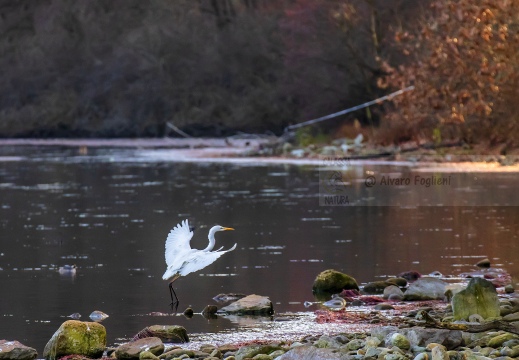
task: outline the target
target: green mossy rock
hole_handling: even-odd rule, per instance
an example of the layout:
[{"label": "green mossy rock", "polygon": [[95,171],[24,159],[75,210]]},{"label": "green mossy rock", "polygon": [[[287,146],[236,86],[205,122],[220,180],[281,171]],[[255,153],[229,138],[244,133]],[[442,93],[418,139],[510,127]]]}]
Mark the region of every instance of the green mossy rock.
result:
[{"label": "green mossy rock", "polygon": [[455,320],[467,320],[470,315],[474,314],[478,314],[485,319],[495,318],[500,316],[500,306],[496,291],[492,283],[482,278],[473,278],[470,281],[466,289],[459,292],[453,296],[452,300],[453,316]]},{"label": "green mossy rock", "polygon": [[317,294],[322,293],[339,293],[345,289],[352,289],[359,290],[358,284],[354,278],[348,275],[332,269],[329,269],[322,272],[317,276],[315,280],[312,288],[313,292]]},{"label": "green mossy rock", "polygon": [[46,359],[55,359],[63,356],[75,354],[82,355],[92,358],[97,358],[101,357],[106,347],[106,330],[104,326],[98,323],[92,322],[85,322],[74,320],[69,320],[64,322],[51,338],[44,348],[43,357]]}]

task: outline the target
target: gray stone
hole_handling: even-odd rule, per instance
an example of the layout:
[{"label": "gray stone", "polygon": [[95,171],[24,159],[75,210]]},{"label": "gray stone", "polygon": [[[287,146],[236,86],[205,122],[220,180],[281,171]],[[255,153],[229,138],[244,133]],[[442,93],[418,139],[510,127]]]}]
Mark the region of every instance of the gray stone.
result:
[{"label": "gray stone", "polygon": [[413,301],[418,300],[440,300],[444,299],[445,288],[447,283],[439,279],[430,277],[422,277],[417,280],[411,284],[404,294],[404,300],[409,300]]},{"label": "gray stone", "polygon": [[446,351],[444,347],[440,346],[434,346],[436,347],[432,348],[431,353],[432,360],[449,360],[449,356]]},{"label": "gray stone", "polygon": [[322,335],[313,345],[319,348],[339,348],[342,344],[337,341],[336,339],[326,335]]},{"label": "gray stone", "polygon": [[44,348],[43,357],[47,359],[55,359],[63,356],[76,354],[77,355],[82,355],[93,358],[101,357],[106,346],[106,330],[104,326],[95,322],[84,322],[76,320],[68,320],[63,323],[53,335]]},{"label": "gray stone", "polygon": [[397,296],[401,299],[403,299],[404,295],[403,291],[397,286],[393,285],[391,285],[383,289],[383,298],[385,299],[389,299],[391,295],[392,296]]},{"label": "gray stone", "polygon": [[249,295],[230,304],[218,310],[218,313],[232,314],[243,315],[269,315],[273,314],[273,307],[272,303],[269,298],[265,296],[253,295]]},{"label": "gray stone", "polygon": [[481,278],[473,278],[470,281],[466,289],[454,295],[452,299],[453,315],[455,320],[466,320],[471,314],[479,314],[485,319],[494,318],[500,316],[500,311],[499,302],[496,291],[491,282]]},{"label": "gray stone", "polygon": [[304,345],[292,349],[287,352],[276,359],[277,360],[342,360],[351,359],[350,355],[339,353],[332,349],[318,348],[311,346]]},{"label": "gray stone", "polygon": [[462,336],[462,332],[457,330],[439,329],[426,328],[420,327],[412,327],[414,328],[406,329],[404,332],[412,345],[417,346],[427,346],[428,344],[435,343],[445,346],[447,350],[455,349],[462,344],[463,340]]},{"label": "gray stone", "polygon": [[37,358],[37,351],[33,348],[24,345],[18,341],[14,341],[0,340],[0,359],[5,360],[33,360]]},{"label": "gray stone", "polygon": [[510,314],[509,314],[503,317],[503,320],[506,321],[512,322],[515,321],[519,321],[519,312],[515,312]]},{"label": "gray stone", "polygon": [[123,344],[116,348],[115,352],[115,356],[119,359],[139,359],[141,352],[146,351],[150,352],[154,355],[157,356],[162,354],[164,350],[164,346],[161,340],[157,337],[149,337],[147,338],[140,339],[127,343]]},{"label": "gray stone", "polygon": [[148,331],[146,332],[152,336],[149,337],[158,337],[161,341],[169,343],[182,343],[189,342],[189,340],[186,329],[184,327],[177,325],[153,325],[146,328],[140,332]]},{"label": "gray stone", "polygon": [[253,358],[259,354],[265,354],[267,355],[277,350],[281,350],[281,347],[277,346],[269,345],[253,345],[249,346],[244,346],[239,349],[235,354],[236,360],[241,360],[249,358]]},{"label": "gray stone", "polygon": [[314,293],[339,293],[345,289],[352,289],[359,290],[358,284],[354,278],[348,275],[332,269],[329,269],[322,272],[318,275],[314,281],[312,289]]},{"label": "gray stone", "polygon": [[[363,347],[367,343],[362,339],[353,339],[345,345],[345,348],[350,351],[358,350],[359,349]],[[374,346],[378,346],[379,343],[380,345],[380,339],[377,344]]]}]

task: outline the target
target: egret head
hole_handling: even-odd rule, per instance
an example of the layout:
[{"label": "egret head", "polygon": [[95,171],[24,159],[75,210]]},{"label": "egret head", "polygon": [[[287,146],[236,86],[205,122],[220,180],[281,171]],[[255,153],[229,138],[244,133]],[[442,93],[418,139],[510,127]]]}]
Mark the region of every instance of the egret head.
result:
[{"label": "egret head", "polygon": [[217,232],[218,231],[223,231],[234,230],[234,228],[227,227],[223,227],[219,225],[217,225],[215,227]]}]

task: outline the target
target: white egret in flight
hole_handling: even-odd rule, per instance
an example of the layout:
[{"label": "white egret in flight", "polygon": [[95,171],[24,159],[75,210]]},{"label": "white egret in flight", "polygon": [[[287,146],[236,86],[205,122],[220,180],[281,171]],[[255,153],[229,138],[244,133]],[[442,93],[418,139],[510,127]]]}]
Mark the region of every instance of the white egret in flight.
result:
[{"label": "white egret in flight", "polygon": [[185,220],[174,227],[170,232],[166,240],[165,247],[165,257],[167,269],[163,276],[163,280],[169,280],[170,295],[172,300],[171,307],[175,306],[175,312],[178,308],[179,300],[171,284],[180,277],[202,269],[214,262],[222,255],[235,249],[237,244],[228,250],[221,251],[221,248],[211,252],[215,245],[215,233],[219,231],[235,230],[232,228],[224,227],[217,225],[211,228],[208,235],[209,243],[205,249],[201,250],[191,248],[190,243],[193,233],[189,228],[188,220]]}]

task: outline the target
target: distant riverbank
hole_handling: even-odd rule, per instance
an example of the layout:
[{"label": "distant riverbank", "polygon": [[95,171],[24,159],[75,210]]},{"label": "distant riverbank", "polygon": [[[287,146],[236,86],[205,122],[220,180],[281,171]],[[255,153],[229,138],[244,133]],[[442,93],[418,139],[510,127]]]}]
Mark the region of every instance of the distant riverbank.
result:
[{"label": "distant riverbank", "polygon": [[329,146],[313,147],[306,149],[295,149],[273,137],[245,137],[213,138],[144,138],[88,139],[0,139],[0,147],[21,146],[46,146],[77,148],[79,154],[86,155],[89,148],[131,148],[143,150],[143,156],[151,158],[159,157],[165,161],[193,161],[247,163],[270,163],[302,165],[336,165],[340,166],[350,164],[389,164],[416,167],[418,171],[435,172],[519,172],[519,156],[514,154],[506,156],[480,152],[474,149],[470,152],[454,147],[442,148],[438,150],[425,148],[410,149],[405,147],[399,149],[383,150],[367,146],[350,153],[339,151],[340,147]]}]

